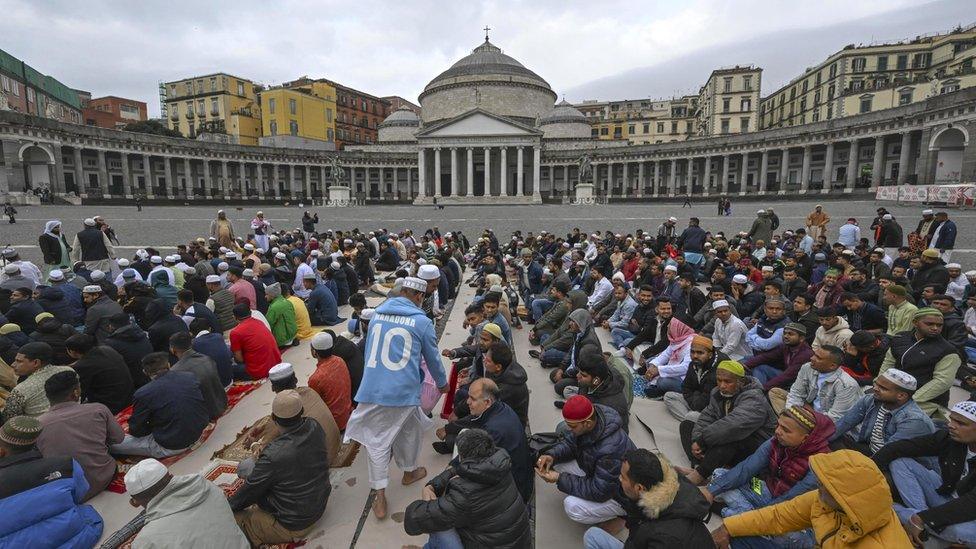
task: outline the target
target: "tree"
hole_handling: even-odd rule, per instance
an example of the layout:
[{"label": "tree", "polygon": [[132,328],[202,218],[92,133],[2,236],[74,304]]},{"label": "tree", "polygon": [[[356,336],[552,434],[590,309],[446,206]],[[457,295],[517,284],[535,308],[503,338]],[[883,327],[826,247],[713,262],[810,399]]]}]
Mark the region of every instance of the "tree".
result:
[{"label": "tree", "polygon": [[126,131],[181,138],[184,137],[180,132],[169,128],[159,121],[154,119],[141,121],[128,124],[122,129]]}]

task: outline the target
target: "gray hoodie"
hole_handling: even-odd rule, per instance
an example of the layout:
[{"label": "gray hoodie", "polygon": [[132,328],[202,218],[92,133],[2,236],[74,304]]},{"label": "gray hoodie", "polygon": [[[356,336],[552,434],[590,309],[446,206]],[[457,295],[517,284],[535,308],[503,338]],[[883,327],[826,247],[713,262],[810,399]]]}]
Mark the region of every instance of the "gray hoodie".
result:
[{"label": "gray hoodie", "polygon": [[174,476],[169,484],[148,503],[145,514],[145,524],[131,545],[135,549],[147,549],[181,547],[206,547],[210,549],[248,549],[250,544],[237,524],[223,491],[214,484],[197,474]]}]

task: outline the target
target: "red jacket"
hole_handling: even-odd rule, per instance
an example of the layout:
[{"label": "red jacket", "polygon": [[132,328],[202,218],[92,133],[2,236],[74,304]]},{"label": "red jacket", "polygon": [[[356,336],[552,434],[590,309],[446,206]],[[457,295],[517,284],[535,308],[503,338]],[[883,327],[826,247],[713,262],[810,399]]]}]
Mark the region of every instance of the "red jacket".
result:
[{"label": "red jacket", "polygon": [[768,392],[771,388],[780,387],[788,390],[795,380],[800,369],[813,355],[813,350],[804,340],[798,346],[790,347],[784,344],[765,352],[757,354],[744,360],[743,365],[750,369],[762,364],[765,364],[784,371],[775,377],[764,384],[763,389]]}]

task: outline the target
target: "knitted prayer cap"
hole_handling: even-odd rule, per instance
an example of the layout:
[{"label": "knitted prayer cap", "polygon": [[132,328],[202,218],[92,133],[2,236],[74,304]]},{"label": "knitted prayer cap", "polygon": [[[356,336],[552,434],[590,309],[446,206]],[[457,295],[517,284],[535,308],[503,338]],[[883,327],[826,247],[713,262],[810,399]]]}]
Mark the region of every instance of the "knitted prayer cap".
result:
[{"label": "knitted prayer cap", "polygon": [[943,313],[939,310],[932,307],[924,307],[919,309],[913,316],[913,320],[928,316],[936,316],[941,318],[943,317]]},{"label": "knitted prayer cap", "polygon": [[745,370],[744,366],[740,363],[736,361],[732,360],[726,360],[720,362],[717,367],[718,369],[727,371],[739,377],[745,377]]}]

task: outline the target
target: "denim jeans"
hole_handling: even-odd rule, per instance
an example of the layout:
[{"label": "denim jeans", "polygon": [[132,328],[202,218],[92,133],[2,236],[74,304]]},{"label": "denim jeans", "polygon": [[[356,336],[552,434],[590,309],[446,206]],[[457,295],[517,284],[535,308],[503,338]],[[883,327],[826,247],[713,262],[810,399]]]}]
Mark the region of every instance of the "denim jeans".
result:
[{"label": "denim jeans", "polygon": [[756,366],[751,369],[750,374],[753,377],[761,384],[765,384],[771,379],[783,373],[783,371],[768,365],[762,364]]},{"label": "denim jeans", "polygon": [[610,331],[613,346],[617,349],[621,348],[631,341],[636,335],[624,328],[614,328]]},{"label": "denim jeans", "polygon": [[[955,498],[941,495],[935,491],[942,483],[941,474],[924,466],[911,458],[899,458],[890,463],[889,469],[891,477],[905,505],[894,503],[894,509],[902,523],[906,523],[912,515],[929,508],[941,505]],[[929,532],[929,534],[947,542],[971,546],[976,545],[976,520],[948,526],[940,532]]]},{"label": "denim jeans", "polygon": [[158,444],[151,434],[146,436],[136,437],[132,435],[126,434],[122,442],[114,444],[109,447],[110,452],[114,454],[160,458],[172,456],[186,451],[186,448],[173,450],[165,448]]},{"label": "denim jeans", "polygon": [[672,377],[668,378],[662,378],[658,377],[656,381],[656,385],[648,384],[645,388],[645,395],[650,398],[663,397],[665,393],[673,391],[676,392],[682,392],[683,378]]},{"label": "denim jeans", "polygon": [[553,307],[554,303],[552,300],[541,298],[536,298],[531,301],[530,308],[533,320],[534,321],[538,321],[541,317],[544,314]]},{"label": "denim jeans", "polygon": [[584,535],[584,549],[623,549],[624,543],[601,528],[595,526],[588,528]]},{"label": "denim jeans", "polygon": [[465,549],[458,532],[453,528],[448,530],[430,533],[428,542],[424,545],[424,549]]},{"label": "denim jeans", "polygon": [[547,349],[540,355],[540,360],[543,365],[550,367],[559,366],[566,357],[568,353],[557,349]]},{"label": "denim jeans", "polygon": [[[773,498],[766,484],[761,482],[761,493],[756,493],[749,485],[737,487],[721,494],[720,499],[724,501],[726,506],[720,514],[725,518],[768,506],[772,503]],[[734,547],[746,547],[750,548],[771,547],[794,549],[808,549],[814,546],[814,537],[811,530],[808,529],[796,532],[791,532],[782,536],[770,537],[753,536],[735,539],[740,543]],[[725,468],[717,468],[714,472],[715,479],[727,472]]]}]

